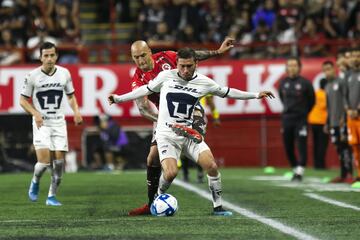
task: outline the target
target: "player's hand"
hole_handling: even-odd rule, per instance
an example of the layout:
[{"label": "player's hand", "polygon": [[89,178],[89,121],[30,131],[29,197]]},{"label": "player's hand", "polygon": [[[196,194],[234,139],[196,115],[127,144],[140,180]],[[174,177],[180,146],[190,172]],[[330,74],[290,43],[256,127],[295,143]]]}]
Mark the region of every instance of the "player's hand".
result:
[{"label": "player's hand", "polygon": [[43,126],[43,120],[42,116],[38,111],[34,116],[36,125],[38,129],[42,126]]},{"label": "player's hand", "polygon": [[75,125],[81,125],[83,123],[83,119],[81,115],[78,113],[74,115],[74,121]]},{"label": "player's hand", "polygon": [[274,94],[270,91],[261,91],[259,94],[258,99],[267,98],[271,98],[269,99],[275,98]]},{"label": "player's hand", "polygon": [[115,94],[112,94],[108,96],[108,101],[109,105],[111,105],[115,103],[116,103],[115,100]]},{"label": "player's hand", "polygon": [[235,39],[230,37],[226,37],[224,41],[222,43],[218,50],[217,50],[219,54],[223,54],[224,53],[230,49],[234,47],[234,45]]}]

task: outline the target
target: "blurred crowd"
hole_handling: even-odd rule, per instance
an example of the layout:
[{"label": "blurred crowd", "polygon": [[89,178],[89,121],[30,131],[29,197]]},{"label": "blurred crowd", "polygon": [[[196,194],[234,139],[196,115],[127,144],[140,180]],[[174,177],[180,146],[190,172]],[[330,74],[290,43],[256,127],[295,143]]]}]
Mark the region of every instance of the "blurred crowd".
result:
[{"label": "blurred crowd", "polygon": [[[0,65],[8,65],[20,61],[21,53],[13,50],[15,48],[22,47],[26,47],[30,50],[26,56],[28,62],[36,61],[39,57],[39,53],[38,49],[41,43],[45,41],[50,41],[56,44],[64,44],[68,43],[75,44],[79,43],[80,37],[79,16],[79,0],[0,0],[0,45],[1,49],[0,56]],[[69,53],[62,54],[61,62],[76,62],[76,56]]]},{"label": "blurred crowd", "polygon": [[[220,43],[227,35],[237,39],[239,46],[231,50],[230,56],[234,58],[267,58],[297,56],[313,57],[330,55],[329,48],[326,44],[327,39],[351,40],[360,38],[360,0],[354,0],[111,0],[93,1],[71,0],[0,0],[0,65],[8,65],[24,60],[28,62],[36,61],[39,54],[37,50],[40,43],[46,40],[65,46],[79,46],[81,36],[79,15],[80,11],[80,4],[92,3],[96,5],[97,23],[108,23],[113,20],[123,23],[131,22],[136,24],[136,33],[130,37],[129,42],[138,39],[146,39],[151,46],[158,45],[169,49],[177,43],[191,44],[202,43]],[[76,63],[78,59],[76,53],[69,51],[61,54],[59,63]],[[25,47],[30,49],[24,56],[17,47]],[[252,43],[252,47],[244,46]]]},{"label": "blurred crowd", "polygon": [[[151,44],[171,45],[176,42],[189,43],[200,43],[207,42],[220,43],[226,35],[233,37],[243,44],[257,43],[258,45],[252,49],[239,47],[232,50],[231,55],[235,57],[253,58],[276,57],[286,57],[300,54],[304,56],[323,56],[329,54],[324,43],[323,39],[359,39],[360,31],[360,2],[356,0],[225,0],[144,0],[142,9],[138,17],[138,37],[147,40]],[[301,50],[296,47],[297,40],[304,40],[309,42]],[[279,47],[268,47],[269,43],[283,44]]]}]

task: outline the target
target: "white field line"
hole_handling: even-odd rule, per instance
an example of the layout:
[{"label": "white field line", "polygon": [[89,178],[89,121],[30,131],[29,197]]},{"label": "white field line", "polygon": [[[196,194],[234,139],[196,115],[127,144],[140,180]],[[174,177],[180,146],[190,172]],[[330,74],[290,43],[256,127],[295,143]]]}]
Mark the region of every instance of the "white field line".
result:
[{"label": "white field line", "polygon": [[326,203],[340,207],[352,209],[358,211],[360,211],[360,208],[356,206],[339,201],[329,198],[313,193],[304,193],[304,195],[310,198],[318,200]]},{"label": "white field line", "polygon": [[[282,223],[277,221],[257,214],[251,211],[231,203],[227,201],[223,200],[223,206],[236,212],[246,217],[257,221],[267,225],[278,230],[283,233],[287,234],[294,237],[298,239],[309,240],[314,240],[319,238],[317,238],[302,232],[292,227],[290,227]],[[212,197],[211,197],[210,193],[192,185],[179,180],[175,179],[174,184],[187,190],[193,192],[202,197],[208,200],[212,201]]]}]

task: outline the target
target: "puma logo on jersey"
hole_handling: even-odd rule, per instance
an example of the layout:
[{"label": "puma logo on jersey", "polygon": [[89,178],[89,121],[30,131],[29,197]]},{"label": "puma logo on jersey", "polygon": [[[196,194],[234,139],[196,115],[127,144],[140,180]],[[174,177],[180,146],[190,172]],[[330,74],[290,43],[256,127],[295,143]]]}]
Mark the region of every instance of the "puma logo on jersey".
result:
[{"label": "puma logo on jersey", "polygon": [[45,84],[40,87],[44,88],[48,88],[57,87],[62,87],[60,83],[47,83],[49,84]]},{"label": "puma logo on jersey", "polygon": [[195,93],[201,93],[199,92],[198,92],[196,88],[185,87],[183,86],[177,85],[176,84],[174,88],[177,89],[190,92]]}]

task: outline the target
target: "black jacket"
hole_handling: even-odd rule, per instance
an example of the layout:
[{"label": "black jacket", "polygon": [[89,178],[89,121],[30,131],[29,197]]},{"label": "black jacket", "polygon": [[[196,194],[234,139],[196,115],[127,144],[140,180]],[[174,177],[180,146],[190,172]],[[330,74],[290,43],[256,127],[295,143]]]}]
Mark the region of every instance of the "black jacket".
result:
[{"label": "black jacket", "polygon": [[279,87],[279,95],[284,107],[283,112],[283,116],[282,114],[283,121],[306,121],[308,113],[310,112],[315,102],[315,95],[313,87],[310,81],[300,76],[296,76],[298,77],[292,78],[287,77],[281,81]]}]

